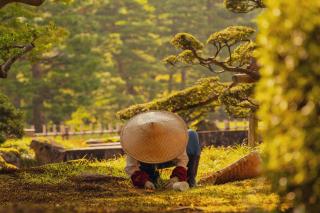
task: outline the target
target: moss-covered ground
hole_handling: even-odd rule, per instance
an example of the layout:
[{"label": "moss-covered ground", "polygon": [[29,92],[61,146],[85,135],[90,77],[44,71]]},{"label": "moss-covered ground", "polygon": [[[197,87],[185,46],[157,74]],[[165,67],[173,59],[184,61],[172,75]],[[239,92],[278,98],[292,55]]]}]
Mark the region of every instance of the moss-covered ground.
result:
[{"label": "moss-covered ground", "polygon": [[[13,174],[0,175],[0,212],[123,212],[197,212],[201,211],[216,212],[266,212],[274,210],[278,202],[278,196],[270,192],[270,185],[262,178],[235,182],[222,185],[214,185],[210,184],[197,187],[184,192],[178,192],[170,190],[158,189],[154,191],[148,191],[133,188],[123,170],[125,162],[124,156],[115,159],[102,162],[94,161],[80,160],[66,163],[50,164],[38,167],[27,168]],[[218,170],[233,162],[248,153],[250,149],[244,146],[230,148],[204,148],[201,158],[198,177],[200,178],[208,173]],[[102,182],[77,182],[72,178],[83,174],[100,174],[109,175],[110,178]],[[171,168],[160,171],[165,182],[168,178],[171,172]]]}]

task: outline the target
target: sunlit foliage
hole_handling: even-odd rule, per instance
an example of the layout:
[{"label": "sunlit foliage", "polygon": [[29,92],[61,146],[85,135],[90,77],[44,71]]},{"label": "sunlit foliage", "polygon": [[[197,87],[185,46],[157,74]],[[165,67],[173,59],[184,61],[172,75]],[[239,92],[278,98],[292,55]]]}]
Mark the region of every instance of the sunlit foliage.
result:
[{"label": "sunlit foliage", "polygon": [[317,212],[320,208],[320,133],[320,104],[319,100],[320,88],[319,84],[320,76],[320,36],[320,2],[311,0],[302,1],[294,0],[268,0],[266,12],[258,19],[260,33],[257,44],[262,47],[258,50],[259,62],[262,66],[261,73],[262,77],[257,87],[256,97],[261,103],[259,114],[264,123],[263,136],[265,144],[264,153],[266,173],[272,180],[274,190],[278,191],[284,200],[290,200],[295,202],[295,212]]},{"label": "sunlit foliage", "polygon": [[175,35],[171,41],[171,44],[178,49],[187,50],[200,50],[203,48],[203,44],[200,41],[190,34],[186,33],[179,33]]},{"label": "sunlit foliage", "polygon": [[265,5],[264,0],[224,0],[226,8],[233,12],[240,13],[246,13],[251,11],[257,8],[265,8]]},{"label": "sunlit foliage", "polygon": [[218,100],[219,94],[226,88],[226,84],[220,83],[216,77],[212,77],[210,78],[200,79],[195,85],[186,89],[172,94],[167,97],[160,98],[148,103],[134,105],[117,113],[121,119],[128,119],[141,112],[152,110],[165,110],[173,112],[177,112],[194,108],[211,103]]},{"label": "sunlit foliage", "polygon": [[213,45],[218,45],[222,43],[223,44],[227,45],[227,43],[230,45],[238,42],[245,41],[250,41],[250,37],[255,31],[251,28],[243,26],[230,26],[218,32],[216,32],[210,35],[209,40],[208,38],[207,43],[209,43]]},{"label": "sunlit foliage", "polygon": [[232,53],[230,58],[228,58],[229,63],[240,67],[246,64],[250,64],[250,60],[252,59],[254,50],[256,49],[256,45],[255,42],[251,41],[240,45],[236,48],[234,50]]},{"label": "sunlit foliage", "polygon": [[251,113],[249,112],[255,111],[258,107],[250,98],[250,97],[253,93],[254,89],[254,85],[252,84],[240,84],[236,86],[224,91],[219,98],[220,98],[220,102],[224,107],[225,105],[225,110],[231,115],[235,116],[236,117],[245,118]]}]

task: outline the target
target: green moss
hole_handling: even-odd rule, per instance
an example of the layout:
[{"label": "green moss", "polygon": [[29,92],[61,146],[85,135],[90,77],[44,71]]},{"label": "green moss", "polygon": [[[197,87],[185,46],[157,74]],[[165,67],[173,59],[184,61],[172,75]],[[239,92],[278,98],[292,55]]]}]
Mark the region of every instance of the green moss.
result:
[{"label": "green moss", "polygon": [[0,173],[11,173],[17,171],[18,169],[15,165],[8,163],[4,160],[2,156],[0,156]]},{"label": "green moss", "polygon": [[[267,211],[272,211],[279,201],[277,195],[270,192],[270,184],[263,179],[256,179],[219,185],[205,185],[194,188],[184,192],[177,192],[170,190],[159,189],[153,192],[133,188],[124,171],[125,161],[124,156],[116,159],[101,162],[95,161],[79,160],[68,163],[51,164],[31,169],[18,173],[15,177],[4,175],[0,176],[0,195],[6,194],[0,197],[1,208],[5,208],[6,211],[21,209],[32,212],[40,209],[43,212],[55,211],[70,212],[101,212],[108,211],[137,212],[146,211],[153,212],[176,211],[180,210],[187,211],[230,212]],[[231,148],[205,148],[202,153],[199,170],[199,179],[208,172],[213,172],[219,170],[250,152],[252,149],[245,146],[239,146]],[[106,181],[101,183],[74,183],[70,178],[77,175],[86,173],[111,175],[119,178],[110,178],[110,181]],[[161,170],[162,178],[166,180],[169,178],[172,168]]]},{"label": "green moss", "polygon": [[29,146],[31,142],[31,138],[27,137],[24,137],[20,139],[10,139],[5,141],[4,143],[0,145],[1,148],[12,148],[18,150],[19,153],[21,153],[21,155],[32,155],[32,152],[31,154]]},{"label": "green moss", "polygon": [[1,153],[8,154],[13,154],[17,156],[20,156],[20,153],[17,149],[13,148],[0,148],[0,155]]}]

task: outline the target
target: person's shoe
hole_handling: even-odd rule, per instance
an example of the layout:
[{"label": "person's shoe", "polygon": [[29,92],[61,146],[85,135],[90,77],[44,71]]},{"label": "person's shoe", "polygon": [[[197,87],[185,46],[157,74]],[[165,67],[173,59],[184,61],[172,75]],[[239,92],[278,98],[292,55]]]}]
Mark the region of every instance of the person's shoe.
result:
[{"label": "person's shoe", "polygon": [[177,182],[172,185],[172,189],[178,191],[185,191],[189,189],[189,184],[187,182],[183,181],[181,182]]}]

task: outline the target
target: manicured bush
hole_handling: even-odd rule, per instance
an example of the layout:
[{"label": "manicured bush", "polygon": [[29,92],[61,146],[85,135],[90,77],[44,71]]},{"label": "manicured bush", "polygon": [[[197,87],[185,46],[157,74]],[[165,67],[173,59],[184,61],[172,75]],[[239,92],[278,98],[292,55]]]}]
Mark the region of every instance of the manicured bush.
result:
[{"label": "manicured bush", "polygon": [[23,134],[23,118],[22,113],[18,110],[12,105],[7,97],[0,93],[0,144],[4,142],[7,138],[21,138]]},{"label": "manicured bush", "polygon": [[279,192],[284,200],[293,202],[296,212],[319,212],[320,204],[320,97],[320,1],[308,0],[303,1],[295,0],[266,0],[267,9],[259,19],[258,23],[260,32],[257,43],[260,47],[258,51],[259,62],[261,66],[261,80],[256,89],[256,97],[260,104],[259,116],[264,124],[263,134],[264,142],[264,153],[266,173],[272,181],[274,189]]}]

